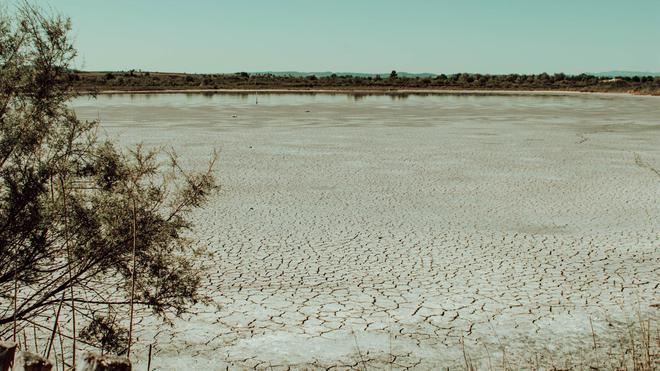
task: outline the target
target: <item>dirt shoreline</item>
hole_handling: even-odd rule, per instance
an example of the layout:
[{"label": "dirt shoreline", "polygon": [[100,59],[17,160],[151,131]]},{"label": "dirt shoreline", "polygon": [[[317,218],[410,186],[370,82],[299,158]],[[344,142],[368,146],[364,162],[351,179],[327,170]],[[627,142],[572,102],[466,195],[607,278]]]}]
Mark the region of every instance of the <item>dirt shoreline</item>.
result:
[{"label": "dirt shoreline", "polygon": [[[349,88],[347,89],[260,89],[256,90],[252,89],[175,89],[117,90],[102,90],[95,93],[98,94],[108,95],[117,94],[178,94],[182,93],[193,94],[234,94],[239,93],[252,94],[256,93],[271,94],[332,94],[399,95],[403,94],[410,95],[507,95],[511,96],[522,95],[554,96],[577,95],[620,96],[634,96],[659,97],[660,95],[635,92],[605,92],[583,91],[561,90],[470,90],[460,89],[456,90],[448,89],[359,89]],[[93,91],[83,90],[79,94],[93,94]]]}]

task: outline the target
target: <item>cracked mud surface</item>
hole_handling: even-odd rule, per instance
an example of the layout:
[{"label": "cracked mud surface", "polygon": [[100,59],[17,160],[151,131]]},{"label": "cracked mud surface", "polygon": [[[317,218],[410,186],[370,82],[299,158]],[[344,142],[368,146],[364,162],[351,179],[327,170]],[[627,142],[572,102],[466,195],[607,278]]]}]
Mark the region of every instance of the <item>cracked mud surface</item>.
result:
[{"label": "cracked mud surface", "polygon": [[192,166],[201,168],[213,147],[221,150],[218,174],[223,192],[195,216],[197,239],[216,253],[204,285],[222,307],[199,307],[169,328],[147,317],[139,325],[137,363],[143,363],[149,342],[154,344],[154,365],[163,370],[187,365],[201,369],[247,368],[280,369],[412,368],[425,369],[462,364],[461,338],[473,359],[501,358],[503,343],[512,362],[544,349],[559,355],[592,342],[590,318],[600,342],[617,341],[606,330],[614,323],[627,323],[640,313],[657,319],[660,294],[660,99],[651,97],[560,97],[438,96],[398,98],[371,96],[356,99],[343,95],[261,95],[258,107],[251,95],[158,95],[150,96],[101,96],[96,102],[80,98],[75,105],[80,117],[103,120],[102,127],[123,143],[172,146]]}]

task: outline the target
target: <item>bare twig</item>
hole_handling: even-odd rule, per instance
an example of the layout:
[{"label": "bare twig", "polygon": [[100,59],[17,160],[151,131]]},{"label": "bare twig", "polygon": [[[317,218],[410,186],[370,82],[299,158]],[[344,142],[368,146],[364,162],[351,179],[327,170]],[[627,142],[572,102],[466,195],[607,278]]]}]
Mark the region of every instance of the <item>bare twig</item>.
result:
[{"label": "bare twig", "polygon": [[151,366],[152,350],[152,344],[149,345],[148,358],[147,371],[149,371],[151,370]]},{"label": "bare twig", "polygon": [[135,275],[136,264],[136,209],[135,200],[132,196],[132,204],[133,222],[132,226],[133,230],[132,258],[131,285],[130,310],[130,319],[128,341],[127,353],[127,357],[130,358],[130,354],[132,342],[133,328],[134,304],[136,273]]},{"label": "bare twig", "polygon": [[51,336],[48,343],[45,357],[48,359],[50,355],[50,353],[55,336],[57,327],[59,322],[59,317],[61,310],[65,297],[64,293],[63,292],[55,317],[53,328],[51,334]]},{"label": "bare twig", "polygon": [[357,351],[361,362],[365,370],[365,371],[367,370],[367,366],[365,362],[358,344],[357,338],[355,334],[354,330],[351,329],[351,332],[353,336],[356,348]]},{"label": "bare twig", "polygon": [[[68,274],[70,282],[72,278],[71,268],[72,258],[71,250],[69,244],[68,221],[68,214],[66,200],[66,189],[64,181],[62,177],[60,177],[61,189],[63,198],[64,218],[65,240],[66,247],[68,258]],[[71,296],[72,318],[72,326],[73,330],[72,337],[72,368],[75,369],[76,361],[76,318],[75,303],[74,286],[72,281],[70,287]]]},{"label": "bare twig", "polygon": [[17,268],[18,260],[16,260],[14,267],[14,303],[13,324],[13,341],[16,342],[17,340],[17,311],[18,293],[17,272]]},{"label": "bare twig", "polygon": [[594,350],[597,349],[596,337],[595,334],[593,326],[593,324],[591,316],[589,318],[592,335],[593,343],[593,348]]}]

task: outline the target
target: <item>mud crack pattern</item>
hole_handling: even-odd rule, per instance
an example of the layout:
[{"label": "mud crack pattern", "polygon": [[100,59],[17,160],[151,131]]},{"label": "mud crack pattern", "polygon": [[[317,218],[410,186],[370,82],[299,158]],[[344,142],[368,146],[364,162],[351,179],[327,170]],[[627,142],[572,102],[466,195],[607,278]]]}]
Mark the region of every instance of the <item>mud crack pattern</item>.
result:
[{"label": "mud crack pattern", "polygon": [[[501,357],[501,344],[505,343],[512,361],[540,348],[560,353],[591,342],[590,318],[602,341],[609,341],[606,329],[613,323],[626,323],[639,312],[657,318],[660,275],[660,182],[652,169],[660,169],[660,105],[657,98],[605,97],[415,97],[393,100],[387,97],[368,97],[354,102],[344,96],[263,96],[255,107],[249,97],[216,97],[175,96],[102,98],[98,103],[78,103],[78,113],[95,118],[98,112],[108,133],[125,143],[170,144],[193,165],[201,167],[211,148],[222,149],[218,174],[223,190],[210,206],[195,215],[195,237],[215,252],[204,286],[220,307],[201,306],[169,328],[148,317],[140,321],[138,345],[154,344],[154,365],[164,370],[183,364],[201,369],[338,369],[365,368],[425,369],[462,365],[461,341],[475,358]],[[137,352],[140,364],[147,352]]]}]

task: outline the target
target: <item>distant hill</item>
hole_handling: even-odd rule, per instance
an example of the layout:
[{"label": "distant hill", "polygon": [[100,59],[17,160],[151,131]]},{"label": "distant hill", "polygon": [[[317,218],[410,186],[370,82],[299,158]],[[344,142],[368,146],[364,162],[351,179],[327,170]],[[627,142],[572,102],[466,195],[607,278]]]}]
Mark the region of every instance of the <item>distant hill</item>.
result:
[{"label": "distant hill", "polygon": [[[377,73],[368,73],[346,72],[333,72],[329,71],[319,72],[311,72],[289,71],[256,71],[251,74],[271,74],[275,76],[286,76],[303,77],[310,76],[325,77],[334,74],[338,76],[372,77],[378,76],[385,77],[389,76],[391,72]],[[433,77],[438,75],[431,73],[415,73],[401,72],[397,71],[397,75],[400,77]]]},{"label": "distant hill", "polygon": [[[373,77],[377,76],[386,77],[390,75],[390,72],[376,73],[339,72],[332,72],[330,71],[316,72],[284,71],[259,71],[252,74],[271,74],[275,76],[282,76],[305,77],[314,75],[318,77],[326,77],[334,74],[338,76]],[[646,76],[660,76],[660,72],[625,71],[616,71],[596,72],[588,72],[585,74],[600,77],[623,77]],[[428,73],[419,73],[399,72],[397,71],[398,76],[410,78],[419,77],[434,77],[440,74]],[[569,75],[580,75],[578,74],[566,74]],[[496,75],[503,75],[501,74],[493,74]]]},{"label": "distant hill", "polygon": [[587,73],[587,74],[595,76],[604,77],[624,77],[645,76],[660,76],[660,72],[652,72],[630,71],[607,71],[609,72]]},{"label": "distant hill", "polygon": [[[310,76],[323,77],[327,77],[333,75],[359,77],[363,78],[380,76],[382,78],[388,78],[391,72],[375,73],[347,72],[334,72],[330,71],[314,72],[288,71],[256,71],[248,73],[251,75],[265,75],[269,74],[278,77],[306,77]],[[586,75],[601,77],[622,77],[647,76],[660,77],[660,72],[624,71],[613,70],[615,71],[597,72],[585,72]],[[135,73],[149,73],[157,75],[174,75],[178,76],[193,75],[196,73],[147,71],[135,70],[130,71],[85,71],[83,72],[89,74],[104,75],[110,73],[118,74]],[[401,72],[397,71],[398,77],[405,78],[415,78],[436,77],[441,75],[434,73],[419,73]],[[502,76],[509,75],[500,73],[492,74],[485,73],[486,76]],[[579,76],[580,74],[565,73],[566,76]],[[457,75],[456,73],[446,73],[447,77]],[[474,73],[467,73],[470,75],[477,75]],[[229,75],[232,73],[219,73]],[[235,72],[239,74],[244,72]]]}]

